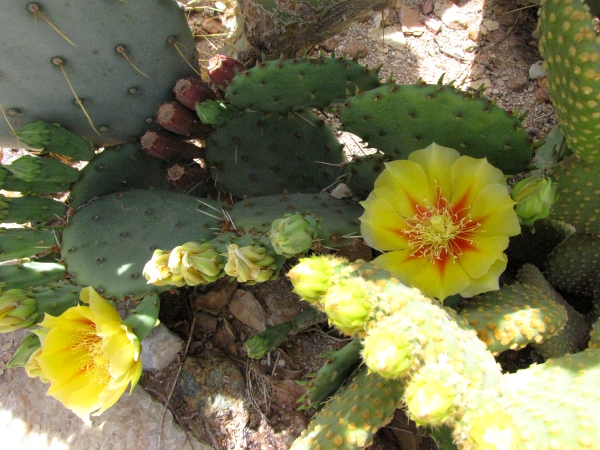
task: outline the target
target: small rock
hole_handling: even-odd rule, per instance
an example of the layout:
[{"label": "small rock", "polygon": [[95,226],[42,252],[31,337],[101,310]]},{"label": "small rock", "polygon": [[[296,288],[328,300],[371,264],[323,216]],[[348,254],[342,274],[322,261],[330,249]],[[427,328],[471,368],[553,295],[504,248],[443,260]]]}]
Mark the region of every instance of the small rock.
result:
[{"label": "small rock", "polygon": [[489,31],[485,25],[481,25],[479,29],[480,34],[483,36],[487,35]]},{"label": "small rock", "polygon": [[492,85],[491,80],[487,78],[482,78],[484,79],[474,80],[470,81],[467,85],[468,88],[473,90],[477,90],[481,88],[483,86],[485,91],[491,90]]},{"label": "small rock", "polygon": [[370,40],[382,42],[388,45],[393,48],[398,49],[403,49],[406,45],[406,39],[404,35],[397,26],[391,26],[389,27],[385,27],[383,30],[379,28],[371,29],[368,36]]},{"label": "small rock", "polygon": [[546,103],[550,101],[548,87],[547,77],[543,77],[543,78],[538,79],[538,87],[535,91],[535,96],[536,100],[540,103]]},{"label": "small rock", "polygon": [[320,46],[325,50],[330,52],[336,49],[339,45],[341,40],[340,36],[334,36],[330,38],[321,43]]},{"label": "small rock", "polygon": [[357,56],[359,58],[363,58],[367,56],[368,52],[368,47],[361,41],[354,40],[347,43],[345,47],[345,51],[347,56],[353,58]]},{"label": "small rock", "polygon": [[473,26],[469,26],[468,29],[468,37],[471,41],[476,42],[478,42],[482,37],[484,35],[483,30],[484,27]]},{"label": "small rock", "polygon": [[332,190],[331,195],[332,197],[337,199],[350,198],[354,196],[354,194],[350,188],[344,183],[339,183],[336,187],[336,188]]},{"label": "small rock", "polygon": [[421,13],[425,15],[429,14],[433,11],[434,7],[433,1],[431,0],[426,0],[421,3],[420,7]]},{"label": "small rock", "polygon": [[143,342],[141,356],[143,371],[160,371],[172,363],[183,348],[183,340],[178,336],[173,333],[163,324],[160,324],[153,328]]},{"label": "small rock", "polygon": [[441,31],[443,23],[442,21],[433,17],[427,17],[423,20],[425,25],[432,33],[437,34]]},{"label": "small rock", "polygon": [[446,26],[455,30],[466,29],[468,25],[468,18],[464,12],[450,0],[436,0],[434,7],[434,14],[441,19]]},{"label": "small rock", "polygon": [[527,76],[523,74],[520,74],[508,80],[506,83],[507,88],[514,92],[521,92],[526,89],[529,83],[529,80]]},{"label": "small rock", "polygon": [[532,79],[538,79],[546,76],[546,74],[545,70],[543,66],[543,61],[539,61],[535,63],[529,68],[529,78]]},{"label": "small rock", "polygon": [[404,4],[399,4],[396,8],[399,18],[401,26],[401,31],[405,34],[420,36],[424,33],[426,27],[419,19],[419,12],[410,8]]},{"label": "small rock", "polygon": [[216,332],[218,327],[218,319],[210,314],[205,313],[201,312],[197,312],[195,315],[195,334],[197,338],[201,334],[212,334]]},{"label": "small rock", "polygon": [[498,30],[500,26],[499,22],[492,20],[485,20],[484,19],[483,24],[487,29],[490,32]]},{"label": "small rock", "polygon": [[223,23],[221,19],[219,18],[208,18],[203,21],[201,26],[202,26],[203,31],[204,30],[209,34],[215,34],[219,33],[222,29],[223,27]]}]

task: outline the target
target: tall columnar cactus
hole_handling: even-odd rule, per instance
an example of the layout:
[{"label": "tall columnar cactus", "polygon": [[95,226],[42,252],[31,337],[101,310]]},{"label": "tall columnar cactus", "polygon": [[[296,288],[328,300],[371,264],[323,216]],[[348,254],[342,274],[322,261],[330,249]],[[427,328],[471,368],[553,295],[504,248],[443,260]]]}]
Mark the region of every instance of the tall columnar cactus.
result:
[{"label": "tall columnar cactus", "polygon": [[0,58],[3,62],[0,84],[0,103],[8,120],[0,119],[0,144],[5,147],[20,147],[11,129],[39,119],[64,124],[71,131],[92,140],[96,145],[111,145],[140,136],[154,118],[159,103],[170,98],[170,90],[178,79],[190,75],[198,68],[194,54],[195,46],[185,16],[174,1],[160,0],[128,1],[118,2],[106,1],[77,4],[53,0],[38,3],[27,1],[4,2],[0,7],[0,27],[3,31],[3,43],[0,50]]}]

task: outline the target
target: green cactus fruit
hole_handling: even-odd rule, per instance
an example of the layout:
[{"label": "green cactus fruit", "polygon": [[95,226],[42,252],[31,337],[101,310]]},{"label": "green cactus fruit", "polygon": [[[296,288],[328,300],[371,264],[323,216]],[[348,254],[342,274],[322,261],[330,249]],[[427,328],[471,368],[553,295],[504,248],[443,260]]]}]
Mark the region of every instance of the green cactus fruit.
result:
[{"label": "green cactus fruit", "polygon": [[[6,37],[0,50],[0,58],[3,62],[0,90],[2,105],[16,128],[20,125],[39,120],[64,124],[71,132],[90,140],[97,146],[115,145],[143,134],[155,114],[159,104],[172,96],[170,90],[178,79],[191,75],[199,67],[194,55],[195,45],[184,13],[175,1],[146,0],[98,3],[92,9],[67,2],[47,2],[33,3],[29,1],[4,2],[0,7],[0,27]],[[13,147],[18,143],[8,123],[0,119],[0,144],[5,147]]]},{"label": "green cactus fruit", "polygon": [[600,375],[600,349],[589,349],[582,352],[549,360],[542,364],[504,376],[508,387],[506,410],[514,423],[520,429],[523,448],[542,449],[593,449],[600,440],[600,431],[596,425],[598,403],[596,397],[589,395],[597,389],[597,382]]},{"label": "green cactus fruit", "polygon": [[557,165],[553,166],[552,178],[558,185],[558,197],[553,207],[552,218],[568,223],[579,231],[589,233],[600,233],[600,204],[598,200],[600,189],[597,176],[600,170],[600,163],[588,163],[577,158],[573,155],[567,158]]},{"label": "green cactus fruit", "polygon": [[384,426],[391,421],[395,411],[402,405],[403,383],[392,380],[386,380],[374,373],[367,374],[367,370],[363,369],[327,403],[292,446],[289,450],[330,450],[334,449],[353,450],[367,447],[372,441],[375,431]]},{"label": "green cactus fruit", "polygon": [[538,220],[548,217],[550,210],[556,199],[556,184],[552,183],[551,179],[537,176],[531,176],[521,180],[512,188],[511,197],[516,203],[515,210],[519,218],[520,224],[531,227]]},{"label": "green cactus fruit", "polygon": [[140,297],[150,292],[162,291],[164,287],[149,285],[142,274],[144,267],[156,249],[171,249],[185,242],[209,240],[213,237],[220,220],[209,207],[219,210],[221,204],[205,199],[200,202],[197,198],[172,192],[156,189],[152,190],[134,190],[104,196],[79,209],[63,232],[61,247],[62,258],[74,280],[77,284],[101,290],[103,296],[122,298],[129,295]]},{"label": "green cactus fruit", "polygon": [[66,272],[65,268],[62,264],[49,262],[39,262],[33,261],[16,265],[6,264],[0,265],[0,289],[29,289],[38,286],[56,282],[62,279]]},{"label": "green cactus fruit", "polygon": [[52,158],[44,158],[31,155],[23,155],[4,167],[10,171],[16,177],[28,182],[42,181],[60,183],[68,183],[76,181],[79,177],[79,172],[77,169]]},{"label": "green cactus fruit", "polygon": [[532,343],[532,345],[540,355],[547,359],[558,357],[568,353],[574,353],[584,349],[589,337],[589,326],[585,317],[574,309],[554,288],[544,277],[541,271],[536,267],[530,264],[524,264],[517,274],[517,280],[521,283],[535,287],[550,299],[550,305],[554,302],[561,305],[567,311],[567,320],[564,326],[555,334],[549,337],[544,338],[541,343]]},{"label": "green cactus fruit", "polygon": [[15,130],[16,137],[25,146],[43,150],[43,153],[50,153],[67,157],[73,160],[88,161],[94,157],[94,149],[91,143],[87,140],[70,132],[57,123],[51,124],[41,121],[35,121],[22,126]]},{"label": "green cactus fruit", "polygon": [[227,246],[227,261],[223,269],[226,274],[238,280],[249,285],[267,281],[276,277],[277,273],[277,264],[275,264],[275,255],[267,247],[260,245],[247,245],[240,247],[237,243],[233,243]]},{"label": "green cactus fruit", "polygon": [[533,151],[529,138],[521,122],[516,116],[493,104],[490,100],[466,93],[447,85],[407,85],[388,84],[348,99],[337,107],[344,130],[357,135],[371,147],[376,148],[392,159],[406,158],[411,152],[425,147],[433,142],[443,146],[454,148],[462,154],[478,158],[487,158],[491,164],[509,174],[522,172],[532,157]]},{"label": "green cactus fruit", "polygon": [[597,98],[600,91],[600,39],[594,29],[594,23],[588,7],[583,0],[574,0],[567,3],[559,0],[545,0],[541,2],[539,28],[540,33],[539,50],[545,61],[550,98],[556,107],[557,115],[568,144],[576,155],[589,163],[599,160],[600,154],[597,143],[597,124],[600,117],[600,103]]},{"label": "green cactus fruit", "polygon": [[563,327],[567,320],[567,312],[562,305],[554,302],[535,287],[517,283],[504,286],[499,290],[479,295],[464,301],[465,307],[459,309],[459,315],[466,319],[476,331],[478,336],[487,346],[489,351],[496,355],[507,349],[517,350],[524,347],[532,342],[538,343],[555,334]]},{"label": "green cactus fruit", "polygon": [[469,435],[467,439],[468,444],[464,447],[480,450],[518,450],[521,448],[522,440],[518,429],[515,425],[513,418],[503,410],[499,409],[492,409],[476,416],[469,420]]},{"label": "green cactus fruit", "polygon": [[225,189],[237,197],[248,197],[298,192],[318,193],[334,183],[339,172],[339,165],[343,159],[342,147],[331,128],[309,111],[291,116],[263,115],[247,111],[217,128],[206,140],[206,161],[213,179]]},{"label": "green cactus fruit", "polygon": [[568,237],[551,252],[548,258],[544,274],[548,281],[559,290],[567,293],[578,294],[591,297],[600,287],[600,281],[597,274],[600,269],[600,239],[598,235],[582,233],[578,232]]},{"label": "green cactus fruit", "polygon": [[43,198],[31,196],[15,197],[6,197],[0,194],[0,221],[4,223],[46,222],[55,219],[61,219],[66,212],[67,206],[61,202],[48,198]]},{"label": "green cactus fruit", "polygon": [[325,193],[320,195],[310,194],[295,194],[264,196],[243,200],[231,206],[227,213],[233,227],[240,232],[251,234],[266,234],[272,229],[274,221],[281,220],[284,215],[299,213],[308,222],[316,220],[316,232],[318,243],[322,246],[335,248],[351,244],[353,239],[360,234],[360,226],[358,218],[362,213],[362,207],[356,202],[336,199]]},{"label": "green cactus fruit", "polygon": [[571,225],[561,222],[549,219],[541,219],[536,222],[535,227],[535,233],[528,227],[522,227],[522,232],[518,235],[510,237],[509,246],[506,251],[510,262],[518,265],[529,263],[534,265],[543,269],[547,259],[548,254],[561,242],[568,236],[574,233],[575,229]]},{"label": "green cactus fruit", "polygon": [[36,229],[24,228],[20,228],[4,229],[0,228],[0,262],[32,257],[36,255],[49,252],[54,246],[58,244],[60,237],[60,229],[54,228],[40,228]]},{"label": "green cactus fruit", "polygon": [[312,216],[308,215],[303,216],[297,212],[293,214],[287,213],[284,216],[273,221],[269,233],[269,239],[276,253],[289,258],[298,254],[304,253],[311,248],[313,241],[317,236],[317,222]]},{"label": "green cactus fruit", "polygon": [[7,333],[22,328],[26,328],[32,325],[37,317],[36,306],[36,302],[30,291],[19,289],[11,289],[0,293],[0,333]]},{"label": "green cactus fruit", "polygon": [[259,62],[254,68],[245,71],[234,78],[225,91],[225,100],[239,108],[275,113],[283,113],[311,108],[323,108],[335,100],[345,99],[350,93],[372,89],[380,85],[377,71],[361,66],[358,62],[344,58],[320,57],[315,59],[303,58]]},{"label": "green cactus fruit", "polygon": [[157,189],[168,190],[172,188],[166,177],[167,164],[163,161],[148,155],[143,151],[139,142],[131,142],[117,146],[106,148],[81,170],[81,175],[78,181],[73,184],[69,193],[68,202],[70,207],[76,209],[97,197],[114,193],[137,189]]},{"label": "green cactus fruit", "polygon": [[303,410],[314,408],[319,408],[324,401],[339,389],[342,385],[360,365],[361,361],[362,342],[356,337],[339,350],[328,352],[322,356],[326,358],[325,363],[316,373],[309,375],[309,381],[300,383],[306,387],[305,393],[298,399],[299,406],[298,409]]},{"label": "green cactus fruit", "polygon": [[412,366],[412,355],[416,350],[408,340],[402,339],[390,325],[387,321],[381,323],[376,325],[370,329],[364,341],[363,359],[369,370],[376,373],[386,379],[395,379],[404,377]]}]

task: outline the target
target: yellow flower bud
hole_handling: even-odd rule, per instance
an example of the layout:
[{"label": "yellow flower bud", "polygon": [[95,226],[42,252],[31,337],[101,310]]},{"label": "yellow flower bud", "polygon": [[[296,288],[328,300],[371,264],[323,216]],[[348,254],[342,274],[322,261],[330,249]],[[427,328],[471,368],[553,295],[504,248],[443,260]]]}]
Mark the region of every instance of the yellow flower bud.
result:
[{"label": "yellow flower bud", "polygon": [[31,293],[22,289],[10,289],[0,295],[0,332],[10,332],[22,328],[28,327],[34,323],[35,319],[38,315],[36,311],[36,302]]}]

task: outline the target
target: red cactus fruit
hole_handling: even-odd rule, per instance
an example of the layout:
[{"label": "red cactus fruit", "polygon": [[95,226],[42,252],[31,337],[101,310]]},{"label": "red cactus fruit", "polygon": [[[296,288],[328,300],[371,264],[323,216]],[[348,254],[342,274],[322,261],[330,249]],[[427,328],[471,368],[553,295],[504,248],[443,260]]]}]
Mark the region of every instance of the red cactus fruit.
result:
[{"label": "red cactus fruit", "polygon": [[191,110],[195,111],[195,104],[207,100],[214,100],[217,98],[215,93],[208,85],[198,78],[192,77],[188,77],[177,81],[174,89],[173,90],[178,101]]},{"label": "red cactus fruit", "polygon": [[208,174],[204,168],[198,164],[175,164],[169,168],[167,172],[169,181],[176,187],[182,187],[199,184],[210,178]]},{"label": "red cactus fruit", "polygon": [[164,132],[147,131],[141,138],[141,143],[144,150],[149,154],[160,159],[169,160],[190,160],[200,158],[204,158],[204,148],[199,147],[189,142],[183,140],[174,135],[168,134]]},{"label": "red cactus fruit", "polygon": [[157,122],[166,129],[172,132],[186,136],[204,134],[209,131],[208,127],[200,121],[197,115],[189,109],[176,101],[171,101],[160,105],[157,115]]},{"label": "red cactus fruit", "polygon": [[209,77],[214,84],[222,88],[226,88],[230,80],[234,78],[236,74],[245,70],[245,66],[240,62],[236,60],[220,54],[217,54],[209,59],[207,71],[208,70]]}]

